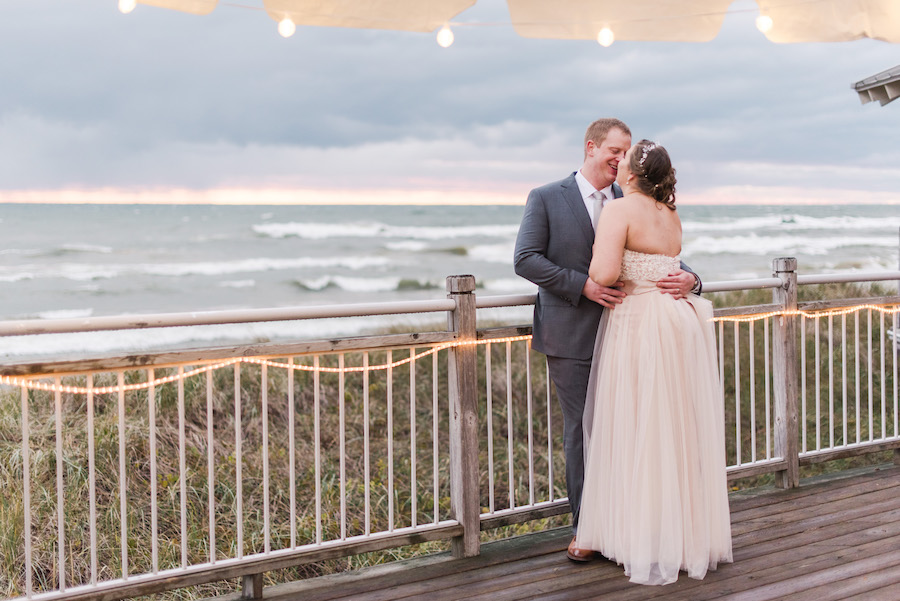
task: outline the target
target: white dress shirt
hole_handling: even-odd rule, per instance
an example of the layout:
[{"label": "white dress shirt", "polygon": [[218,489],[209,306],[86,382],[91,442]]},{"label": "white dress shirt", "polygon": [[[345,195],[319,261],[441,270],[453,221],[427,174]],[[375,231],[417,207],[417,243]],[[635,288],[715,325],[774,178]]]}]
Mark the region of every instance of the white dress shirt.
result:
[{"label": "white dress shirt", "polygon": [[[585,177],[580,170],[575,173],[575,178],[584,203],[592,222],[596,223],[596,219],[594,213],[594,194],[597,190]],[[603,193],[605,198],[601,205],[601,209],[604,204],[615,197],[611,184],[599,191]]]}]

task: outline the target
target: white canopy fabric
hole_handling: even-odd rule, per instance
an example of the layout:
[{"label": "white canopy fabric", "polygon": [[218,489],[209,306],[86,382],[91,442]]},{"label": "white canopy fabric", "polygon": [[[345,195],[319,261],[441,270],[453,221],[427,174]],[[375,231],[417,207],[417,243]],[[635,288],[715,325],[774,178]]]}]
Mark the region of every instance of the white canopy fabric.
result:
[{"label": "white canopy fabric", "polygon": [[305,25],[396,30],[407,31],[430,32],[443,25],[460,13],[474,5],[476,0],[370,0],[362,2],[356,0],[264,0],[266,11],[276,22],[288,17],[297,25]]},{"label": "white canopy fabric", "polygon": [[[571,39],[596,39],[603,28],[609,29],[617,40],[704,42],[716,37],[732,0],[555,0],[508,0],[513,26],[522,37]],[[756,0],[760,16],[771,18],[771,28],[764,32],[770,41],[781,43],[848,41],[866,37],[892,42],[900,42],[900,0]]]},{"label": "white canopy fabric", "polygon": [[[705,42],[717,36],[732,0],[507,0],[513,27],[524,38],[597,39],[601,30],[608,28],[616,40]],[[763,32],[771,41],[780,43],[848,41],[866,37],[900,44],[900,0],[756,0],[761,17],[769,17],[771,27]],[[266,11],[276,22],[288,18],[297,25],[307,25],[429,32],[437,29],[474,4],[475,0],[275,0],[263,0]],[[196,14],[207,14],[215,8],[217,0],[136,0],[140,4],[173,9]]]}]

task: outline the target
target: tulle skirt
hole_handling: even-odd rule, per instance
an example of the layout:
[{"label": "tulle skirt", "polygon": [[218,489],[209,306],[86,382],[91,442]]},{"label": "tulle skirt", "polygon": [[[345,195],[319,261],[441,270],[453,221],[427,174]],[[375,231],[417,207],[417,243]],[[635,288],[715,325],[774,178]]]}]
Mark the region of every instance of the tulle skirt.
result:
[{"label": "tulle skirt", "polygon": [[680,301],[659,292],[653,281],[626,282],[627,298],[612,311],[606,311],[600,327],[589,388],[585,418],[585,449],[586,471],[577,537],[579,548],[594,549],[622,565],[633,583],[666,584],[676,581],[680,570],[699,580],[719,563],[733,560],[725,465],[724,416],[717,367],[711,302],[695,296]]}]

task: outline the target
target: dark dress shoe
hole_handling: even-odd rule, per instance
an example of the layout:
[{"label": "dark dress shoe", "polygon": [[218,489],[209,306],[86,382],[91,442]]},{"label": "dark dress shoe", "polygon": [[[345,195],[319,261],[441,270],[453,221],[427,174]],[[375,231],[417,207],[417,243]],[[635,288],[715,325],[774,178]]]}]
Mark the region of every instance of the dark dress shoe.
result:
[{"label": "dark dress shoe", "polygon": [[576,540],[574,537],[568,546],[566,554],[567,558],[576,562],[588,562],[593,560],[597,557],[598,553],[592,550],[578,548],[576,545]]}]

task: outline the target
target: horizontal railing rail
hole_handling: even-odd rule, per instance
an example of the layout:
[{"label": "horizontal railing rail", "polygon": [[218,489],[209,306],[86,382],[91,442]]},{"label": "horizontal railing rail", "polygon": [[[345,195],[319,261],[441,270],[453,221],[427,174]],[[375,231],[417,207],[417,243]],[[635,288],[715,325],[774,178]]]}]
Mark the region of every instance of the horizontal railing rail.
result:
[{"label": "horizontal railing rail", "polygon": [[[117,599],[237,577],[244,579],[244,597],[260,597],[263,573],[303,563],[447,539],[458,557],[479,553],[479,531],[566,513],[561,416],[547,373],[546,360],[530,350],[530,324],[477,328],[476,310],[532,305],[535,294],[476,297],[472,276],[448,277],[449,298],[428,301],[0,323],[0,336],[13,336],[415,313],[438,315],[448,321],[445,330],[326,339],[225,345],[76,357],[11,358],[0,367],[0,461],[9,466],[3,484],[11,503],[0,505],[0,528],[9,533],[0,583],[7,599]],[[897,296],[798,302],[798,285],[900,280],[900,272],[797,276],[794,260],[778,260],[775,277],[703,284],[706,293],[772,289],[773,303],[714,310],[726,428],[728,480],[777,474],[784,486],[796,486],[800,465],[899,448],[897,376]]]}]

